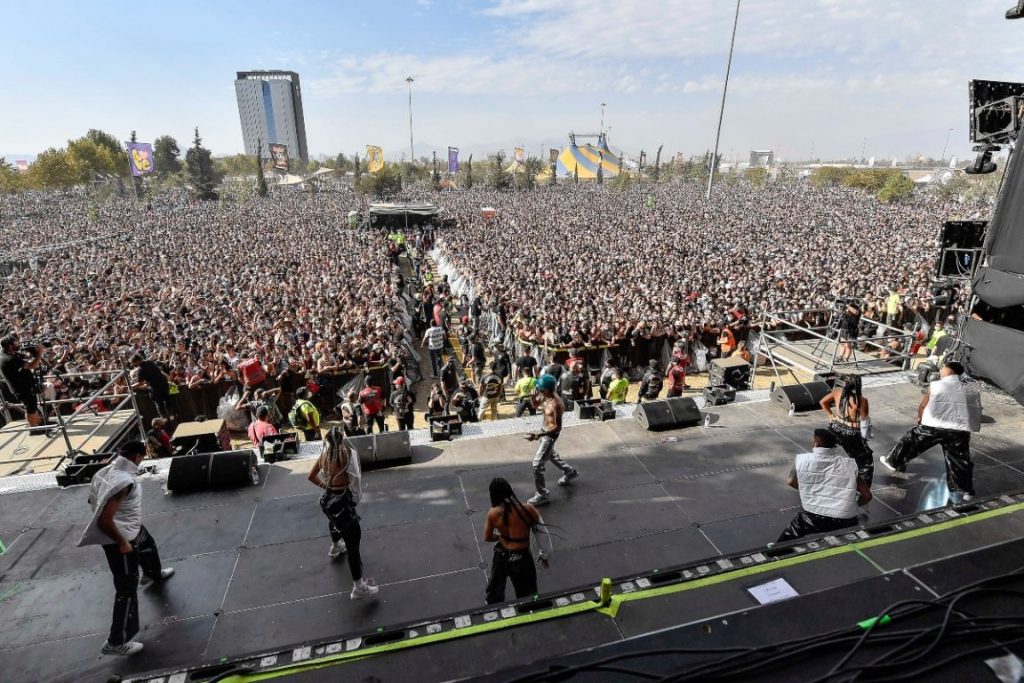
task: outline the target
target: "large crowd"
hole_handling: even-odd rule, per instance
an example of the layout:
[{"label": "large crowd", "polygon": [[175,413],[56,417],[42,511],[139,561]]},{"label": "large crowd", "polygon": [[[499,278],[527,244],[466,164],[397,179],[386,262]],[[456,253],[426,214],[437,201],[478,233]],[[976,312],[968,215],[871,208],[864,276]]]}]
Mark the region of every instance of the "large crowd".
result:
[{"label": "large crowd", "polygon": [[[438,232],[436,255],[449,263],[469,291],[449,308],[478,307],[523,341],[566,347],[618,342],[628,338],[701,339],[711,349],[723,325],[750,326],[766,311],[828,308],[837,297],[865,298],[869,314],[895,290],[901,294],[896,324],[935,323],[938,313],[929,303],[941,221],[979,208],[945,203],[923,192],[909,202],[885,204],[858,190],[801,183],[721,186],[707,203],[696,185],[666,183],[615,190],[607,186],[562,186],[503,192],[483,188],[438,192],[416,189],[398,197],[432,201],[442,207],[451,227]],[[130,200],[95,201],[82,192],[1,197],[0,239],[7,259],[29,258],[31,267],[0,279],[0,311],[6,328],[24,339],[54,339],[47,357],[66,374],[111,367],[115,360],[141,354],[158,363],[176,385],[191,387],[237,379],[239,360],[258,357],[273,376],[290,372],[312,377],[328,371],[349,372],[404,355],[402,340],[423,329],[410,315],[422,311],[400,292],[405,282],[388,250],[386,231],[348,228],[347,212],[366,209],[367,200],[340,184],[322,193],[282,191],[236,203],[196,202],[183,193],[169,193],[142,205]],[[493,220],[482,216],[483,205],[497,209]],[[33,253],[32,247],[62,247]]]}]

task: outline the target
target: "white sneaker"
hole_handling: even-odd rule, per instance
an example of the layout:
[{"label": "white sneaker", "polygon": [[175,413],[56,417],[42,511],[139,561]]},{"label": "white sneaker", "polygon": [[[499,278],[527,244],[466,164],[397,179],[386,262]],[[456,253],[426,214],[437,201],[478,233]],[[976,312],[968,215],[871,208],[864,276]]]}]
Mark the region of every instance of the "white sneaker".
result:
[{"label": "white sneaker", "polygon": [[891,454],[887,454],[879,457],[879,461],[882,465],[888,469],[893,472],[899,472],[895,465],[890,461]]},{"label": "white sneaker", "polygon": [[549,493],[545,492],[539,492],[536,494],[527,501],[530,504],[535,506],[544,504],[548,503],[550,498]]},{"label": "white sneaker", "polygon": [[170,578],[175,574],[175,569],[171,567],[165,567],[161,569],[159,579],[155,580],[149,578],[144,576],[142,578],[147,581],[153,584],[158,585]]},{"label": "white sneaker", "polygon": [[335,559],[347,552],[347,548],[345,543],[343,540],[339,540],[336,542],[332,543],[328,555],[330,559]]},{"label": "white sneaker", "polygon": [[101,650],[102,654],[125,656],[131,656],[140,653],[144,648],[143,643],[136,641],[129,641],[120,645],[110,645],[109,642],[105,642]]},{"label": "white sneaker", "polygon": [[578,471],[574,469],[569,473],[564,475],[557,480],[557,484],[560,486],[565,486],[569,484],[573,480],[579,476]]},{"label": "white sneaker", "polygon": [[364,578],[355,583],[349,598],[355,600],[369,598],[374,596],[378,593],[379,589],[377,586],[371,584]]}]

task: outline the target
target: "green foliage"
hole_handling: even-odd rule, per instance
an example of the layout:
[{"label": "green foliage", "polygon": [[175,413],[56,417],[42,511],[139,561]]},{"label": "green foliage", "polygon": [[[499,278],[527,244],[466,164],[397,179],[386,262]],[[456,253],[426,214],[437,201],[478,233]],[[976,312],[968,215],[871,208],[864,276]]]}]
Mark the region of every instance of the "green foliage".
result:
[{"label": "green foliage", "polygon": [[402,189],[402,175],[397,165],[392,163],[385,163],[384,167],[376,173],[361,176],[356,186],[359,192],[383,199],[399,193]]},{"label": "green foliage", "polygon": [[80,182],[81,171],[75,166],[75,161],[64,148],[50,148],[38,155],[26,174],[26,186],[35,189],[46,189],[67,187]]},{"label": "green foliage", "polygon": [[253,171],[252,157],[245,154],[237,154],[214,159],[214,165],[218,173],[225,177],[246,177],[252,175]]},{"label": "green foliage", "polygon": [[835,186],[841,184],[853,171],[852,167],[830,166],[822,166],[812,170],[809,175],[810,180],[816,187],[831,186]]},{"label": "green foliage", "polygon": [[878,198],[881,202],[888,203],[901,201],[908,198],[913,194],[915,187],[913,181],[906,177],[900,173],[895,173],[890,175],[882,187],[877,194]]},{"label": "green foliage", "polygon": [[199,198],[205,200],[216,200],[218,196],[216,190],[222,178],[211,157],[210,151],[202,147],[202,140],[196,127],[193,145],[186,153],[186,164],[189,180]]},{"label": "green foliage", "polygon": [[307,173],[312,173],[320,169],[321,165],[319,161],[315,160],[310,160],[307,165],[306,170]]},{"label": "green foliage", "polygon": [[472,167],[472,159],[473,155],[471,154],[466,162],[463,166],[462,172],[463,174],[463,184],[466,189],[471,189],[474,183]]},{"label": "green foliage", "polygon": [[863,189],[869,192],[877,194],[892,178],[899,177],[903,177],[901,172],[896,169],[857,168],[850,171],[842,181],[842,184],[848,187],[853,187]]},{"label": "green foliage", "polygon": [[255,156],[255,165],[254,169],[257,177],[256,192],[259,197],[266,197],[268,194],[268,188],[263,170],[262,147],[262,141],[260,141],[257,146],[257,153]]},{"label": "green foliage", "polygon": [[505,190],[512,187],[513,181],[512,175],[505,169],[505,157],[502,151],[498,151],[493,157],[491,161],[491,167],[488,176],[487,182],[490,187],[500,190]]},{"label": "green foliage", "polygon": [[574,166],[573,176],[575,185],[578,185],[579,183],[578,162]]},{"label": "green foliage", "polygon": [[25,185],[23,174],[12,165],[7,162],[4,158],[0,157],[0,194],[8,194],[20,191]]},{"label": "green foliage", "polygon": [[352,169],[352,163],[343,153],[339,153],[334,161],[334,169],[337,175],[342,175],[347,171]]},{"label": "green foliage", "polygon": [[532,190],[536,183],[536,178],[544,170],[544,162],[540,159],[536,157],[527,157],[525,161],[521,172],[515,174],[515,178],[517,186]]},{"label": "green foliage", "polygon": [[358,184],[362,174],[362,169],[364,165],[361,161],[359,157],[358,153],[356,153],[353,158],[353,165],[354,183]]},{"label": "green foliage", "polygon": [[179,158],[180,154],[180,150],[177,142],[173,137],[166,135],[157,138],[154,143],[154,162],[155,174],[158,176],[165,176],[178,173],[183,169]]},{"label": "green foliage", "polygon": [[663,145],[659,145],[656,155],[653,174],[654,178],[656,182],[660,179],[660,159]]},{"label": "green foliage", "polygon": [[767,182],[769,175],[768,170],[762,166],[757,166],[746,169],[743,175],[746,181],[755,186],[762,186]]},{"label": "green foliage", "polygon": [[631,175],[625,172],[621,172],[610,182],[610,186],[616,191],[622,192],[627,190],[633,184],[633,179]]}]

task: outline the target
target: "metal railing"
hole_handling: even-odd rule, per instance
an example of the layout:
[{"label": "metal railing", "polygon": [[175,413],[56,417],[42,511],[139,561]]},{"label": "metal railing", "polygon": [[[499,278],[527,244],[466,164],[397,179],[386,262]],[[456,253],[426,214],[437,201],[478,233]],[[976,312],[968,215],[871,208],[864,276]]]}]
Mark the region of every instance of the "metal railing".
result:
[{"label": "metal railing", "polygon": [[[40,408],[45,419],[47,413],[52,414],[56,424],[49,428],[45,425],[35,425],[13,426],[10,408],[14,407],[24,411],[24,404],[8,402],[0,393],[0,409],[8,423],[2,429],[2,434],[12,434],[56,428],[60,433],[59,437],[47,435],[50,440],[62,437],[66,450],[52,470],[57,470],[66,460],[72,458],[79,451],[71,442],[68,431],[87,414],[100,418],[80,443],[85,444],[109,423],[119,411],[132,410],[129,420],[134,419],[141,439],[145,440],[145,432],[135,395],[131,387],[129,370],[122,363],[120,369],[63,374],[59,377],[109,377],[103,385],[84,397],[40,401]],[[108,410],[98,413],[94,404],[100,401],[118,401]],[[68,417],[61,414],[60,407],[70,403],[81,403]],[[40,458],[5,460],[2,464],[15,464],[31,462]],[[123,381],[124,387],[118,387],[118,383]]]}]

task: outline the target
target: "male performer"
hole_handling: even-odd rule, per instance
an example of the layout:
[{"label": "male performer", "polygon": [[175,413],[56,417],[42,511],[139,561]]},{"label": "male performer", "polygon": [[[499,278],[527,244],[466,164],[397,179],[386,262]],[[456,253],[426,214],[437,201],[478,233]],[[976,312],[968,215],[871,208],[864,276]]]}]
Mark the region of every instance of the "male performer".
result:
[{"label": "male performer", "polygon": [[89,500],[94,512],[92,520],[82,535],[79,546],[100,544],[104,551],[113,577],[115,592],[112,623],[108,639],[102,648],[101,653],[126,656],[137,654],[143,650],[143,644],[132,639],[139,629],[138,600],[139,570],[155,584],[160,584],[174,574],[174,568],[162,568],[155,542],[141,522],[142,512],[142,487],[135,479],[139,465],[145,457],[146,447],[142,441],[130,441],[120,448],[118,453],[108,465],[97,472],[92,479]]},{"label": "male performer", "polygon": [[[880,457],[880,462],[893,472],[904,472],[908,463],[923,452],[936,445],[941,445],[945,459],[948,486],[951,500],[958,504],[969,500],[974,496],[973,475],[973,464],[969,450],[972,416],[972,411],[980,409],[980,403],[970,400],[961,379],[965,369],[959,362],[951,361],[945,363],[940,371],[940,379],[931,382],[918,408],[917,425],[905,434],[887,455]],[[977,417],[980,423],[980,413]]]},{"label": "male performer", "polygon": [[812,452],[797,455],[795,464],[787,483],[800,491],[801,509],[777,540],[781,542],[796,539],[806,535],[832,531],[856,525],[858,506],[867,504],[873,498],[870,488],[858,475],[858,469],[854,460],[842,454],[836,453],[836,436],[827,429],[815,429],[813,437]]},{"label": "male performer", "polygon": [[549,491],[545,485],[545,462],[549,460],[564,473],[558,480],[558,485],[565,486],[578,476],[578,471],[562,460],[555,450],[555,443],[561,431],[564,411],[564,402],[555,394],[557,382],[554,376],[543,373],[536,383],[537,394],[534,402],[543,408],[543,431],[527,435],[526,439],[530,441],[541,440],[533,462],[534,476],[537,493],[528,502],[532,505],[540,505],[549,502]]}]

